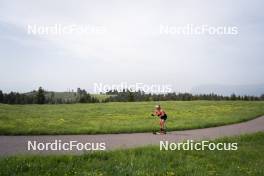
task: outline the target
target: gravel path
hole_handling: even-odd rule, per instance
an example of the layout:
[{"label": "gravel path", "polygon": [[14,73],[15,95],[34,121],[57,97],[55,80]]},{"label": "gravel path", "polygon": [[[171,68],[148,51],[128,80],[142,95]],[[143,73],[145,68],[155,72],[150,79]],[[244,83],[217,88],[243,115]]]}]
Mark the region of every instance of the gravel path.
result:
[{"label": "gravel path", "polygon": [[222,126],[202,129],[198,129],[181,131],[176,131],[170,132],[165,135],[154,135],[151,133],[143,133],[121,134],[114,134],[92,135],[51,135],[29,136],[0,136],[0,155],[28,154],[81,154],[88,151],[82,151],[74,150],[68,151],[58,150],[54,151],[50,150],[34,151],[33,150],[27,151],[28,141],[36,141],[39,143],[48,143],[53,142],[56,140],[61,140],[62,143],[68,143],[71,141],[76,141],[82,143],[99,143],[103,142],[106,146],[106,150],[111,150],[121,148],[127,148],[144,146],[149,145],[159,145],[160,141],[178,142],[189,139],[198,140],[210,139],[214,139],[219,137],[230,136],[238,135],[248,133],[252,133],[260,131],[264,131],[264,116],[249,121],[236,124]]}]

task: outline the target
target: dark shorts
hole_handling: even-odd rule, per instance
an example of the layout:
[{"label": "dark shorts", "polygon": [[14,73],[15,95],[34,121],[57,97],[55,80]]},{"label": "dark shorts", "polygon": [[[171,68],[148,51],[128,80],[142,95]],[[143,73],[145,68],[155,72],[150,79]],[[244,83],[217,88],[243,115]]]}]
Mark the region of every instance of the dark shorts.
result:
[{"label": "dark shorts", "polygon": [[164,115],[159,118],[163,120],[165,121],[167,119],[167,115],[165,113]]}]

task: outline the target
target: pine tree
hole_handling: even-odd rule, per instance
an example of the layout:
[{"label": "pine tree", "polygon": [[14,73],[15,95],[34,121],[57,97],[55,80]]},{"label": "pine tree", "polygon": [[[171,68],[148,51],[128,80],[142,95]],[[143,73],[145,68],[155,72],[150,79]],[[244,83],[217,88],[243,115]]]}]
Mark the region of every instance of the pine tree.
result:
[{"label": "pine tree", "polygon": [[0,89],[0,103],[3,103],[4,97],[3,93]]},{"label": "pine tree", "polygon": [[37,104],[44,104],[45,102],[45,93],[43,88],[42,87],[38,87],[40,88],[38,89],[36,97],[37,97]]}]

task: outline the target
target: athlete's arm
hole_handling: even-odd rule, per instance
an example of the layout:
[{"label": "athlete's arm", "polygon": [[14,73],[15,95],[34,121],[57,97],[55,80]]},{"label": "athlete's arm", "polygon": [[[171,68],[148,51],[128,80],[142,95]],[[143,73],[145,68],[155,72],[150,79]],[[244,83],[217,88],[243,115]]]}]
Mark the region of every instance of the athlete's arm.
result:
[{"label": "athlete's arm", "polygon": [[153,116],[158,115],[157,111],[154,111],[151,115]]}]

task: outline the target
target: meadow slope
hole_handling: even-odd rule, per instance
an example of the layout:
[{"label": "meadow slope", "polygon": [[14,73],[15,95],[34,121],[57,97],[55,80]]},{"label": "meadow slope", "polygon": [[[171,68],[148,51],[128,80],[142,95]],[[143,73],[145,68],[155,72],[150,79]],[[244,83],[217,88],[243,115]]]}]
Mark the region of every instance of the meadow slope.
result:
[{"label": "meadow slope", "polygon": [[[0,134],[14,135],[25,134],[86,134],[109,133],[118,133],[147,132],[159,129],[158,124],[158,119],[150,116],[154,106],[158,102],[132,102],[126,103],[122,102],[118,103],[78,104],[43,105],[12,105],[0,104]],[[164,108],[168,115],[167,128],[169,131],[174,130],[178,130],[210,127],[239,122],[251,119],[264,114],[264,102],[257,101],[253,102],[239,101],[168,101],[159,103]]]}]

